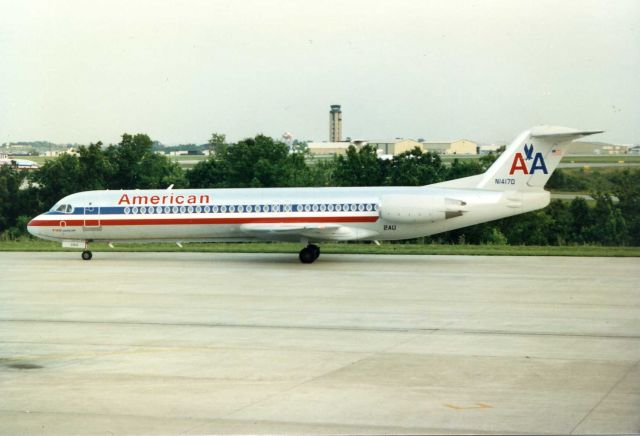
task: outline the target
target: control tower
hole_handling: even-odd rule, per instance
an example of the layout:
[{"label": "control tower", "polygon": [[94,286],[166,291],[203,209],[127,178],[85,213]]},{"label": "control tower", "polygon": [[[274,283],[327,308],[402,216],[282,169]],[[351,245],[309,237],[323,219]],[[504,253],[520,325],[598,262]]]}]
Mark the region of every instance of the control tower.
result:
[{"label": "control tower", "polygon": [[330,127],[329,142],[340,142],[342,134],[342,120],[341,105],[330,105]]}]

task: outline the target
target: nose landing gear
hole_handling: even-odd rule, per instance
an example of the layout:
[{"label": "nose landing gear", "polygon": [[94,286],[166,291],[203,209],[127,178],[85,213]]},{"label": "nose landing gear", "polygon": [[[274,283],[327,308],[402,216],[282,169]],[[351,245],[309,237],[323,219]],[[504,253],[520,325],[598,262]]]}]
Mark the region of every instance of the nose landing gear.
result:
[{"label": "nose landing gear", "polygon": [[299,258],[302,263],[309,264],[314,262],[320,255],[320,249],[317,245],[309,244],[308,246],[302,249],[299,253]]},{"label": "nose landing gear", "polygon": [[83,260],[91,260],[92,258],[92,252],[88,250],[86,250],[82,252],[81,256]]}]

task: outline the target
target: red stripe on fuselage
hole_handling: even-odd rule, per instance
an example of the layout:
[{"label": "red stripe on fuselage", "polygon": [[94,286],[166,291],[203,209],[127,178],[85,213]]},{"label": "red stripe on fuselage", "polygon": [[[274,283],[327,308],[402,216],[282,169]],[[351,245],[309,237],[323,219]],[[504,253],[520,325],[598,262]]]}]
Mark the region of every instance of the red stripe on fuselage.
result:
[{"label": "red stripe on fuselage", "polygon": [[[352,223],[368,223],[378,221],[378,216],[333,216],[331,217],[251,217],[241,218],[155,218],[133,219],[100,219],[100,226],[127,226],[150,225],[188,225],[211,224],[235,224],[286,223],[341,223],[345,222]],[[81,227],[85,225],[85,219],[63,220],[43,220],[33,219],[27,226],[62,227],[70,227],[79,226]],[[97,219],[93,218],[87,220],[91,226],[97,226]]]}]

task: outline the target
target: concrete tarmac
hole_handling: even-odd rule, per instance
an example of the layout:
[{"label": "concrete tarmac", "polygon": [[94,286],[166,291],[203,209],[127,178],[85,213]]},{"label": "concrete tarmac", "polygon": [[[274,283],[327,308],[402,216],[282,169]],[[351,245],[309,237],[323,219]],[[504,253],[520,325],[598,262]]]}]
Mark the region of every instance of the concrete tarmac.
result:
[{"label": "concrete tarmac", "polygon": [[356,433],[640,433],[640,261],[636,258],[324,255],[313,265],[301,265],[294,254],[133,253],[95,252],[93,261],[81,261],[79,253],[0,253],[0,434],[53,434]]}]

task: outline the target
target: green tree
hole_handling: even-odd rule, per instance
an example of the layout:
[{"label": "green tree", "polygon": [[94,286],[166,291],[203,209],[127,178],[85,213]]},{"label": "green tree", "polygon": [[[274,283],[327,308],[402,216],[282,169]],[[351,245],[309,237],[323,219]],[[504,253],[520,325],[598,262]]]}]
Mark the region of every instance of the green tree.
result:
[{"label": "green tree", "polygon": [[109,182],[113,177],[115,169],[114,163],[109,160],[107,155],[103,150],[101,141],[86,147],[81,145],[78,149],[79,173],[80,182],[78,182],[79,188],[81,185],[81,190],[101,190],[109,187]]},{"label": "green tree", "polygon": [[315,160],[311,157],[311,161],[308,165],[309,172],[308,181],[308,186],[323,187],[328,187],[335,186],[335,175],[336,163],[335,159],[319,159]]},{"label": "green tree", "polygon": [[33,181],[39,186],[38,195],[41,205],[46,209],[52,206],[59,200],[64,197],[73,193],[86,190],[88,181],[82,174],[79,158],[68,154],[63,154],[54,159],[46,161],[32,176]]},{"label": "green tree", "polygon": [[208,142],[210,152],[217,154],[221,153],[227,146],[226,139],[226,135],[219,133],[212,133],[211,137]]},{"label": "green tree", "polygon": [[571,224],[570,239],[572,242],[581,243],[589,242],[586,235],[585,230],[591,226],[594,222],[592,212],[586,201],[583,197],[575,197],[571,202],[569,206],[569,212],[571,216]]},{"label": "green tree", "polygon": [[388,179],[386,183],[393,186],[420,186],[443,181],[446,170],[442,163],[440,156],[436,153],[424,152],[417,147],[414,149],[398,155],[394,157],[388,170]]},{"label": "green tree", "polygon": [[173,162],[165,156],[153,153],[141,160],[139,167],[140,174],[136,188],[143,189],[163,189],[173,185],[177,188],[183,188],[187,186],[187,183],[184,171],[177,162]]},{"label": "green tree", "polygon": [[11,226],[15,225],[15,221],[20,211],[17,207],[16,201],[19,195],[20,188],[24,181],[24,174],[8,165],[0,165],[0,233],[4,231]]},{"label": "green tree", "polygon": [[111,145],[106,151],[108,158],[114,165],[114,172],[109,181],[109,185],[114,189],[127,189],[142,188],[140,185],[140,179],[142,175],[140,169],[141,163],[145,158],[153,153],[152,148],[153,144],[151,139],[147,135],[141,134],[134,135],[124,134],[121,141],[117,146]]},{"label": "green tree", "polygon": [[592,211],[593,219],[593,223],[585,229],[586,238],[590,241],[606,245],[627,245],[629,241],[629,237],[626,222],[620,210],[614,206],[613,201],[611,196],[606,194],[593,194],[597,202]]},{"label": "green tree", "polygon": [[225,178],[224,167],[219,156],[214,157],[212,156],[205,160],[198,162],[186,175],[189,187],[194,188],[208,188],[221,187],[225,184],[224,181]]},{"label": "green tree", "polygon": [[551,221],[547,231],[547,240],[552,245],[565,245],[570,242],[577,242],[572,240],[572,232],[573,218],[568,206],[565,202],[558,200],[553,200],[548,207],[543,212],[550,217]]},{"label": "green tree", "polygon": [[492,225],[491,231],[488,235],[487,239],[486,239],[485,243],[493,245],[507,245],[508,241],[505,235],[501,231],[498,227]]},{"label": "green tree", "polygon": [[90,190],[113,189],[152,189],[165,188],[173,183],[178,188],[186,185],[184,172],[178,165],[167,158],[152,151],[153,143],[147,135],[139,134],[134,136],[125,134],[120,144],[110,146],[105,150],[100,142],[78,148],[78,156],[65,154],[44,163],[31,177],[38,187],[37,195],[42,208],[48,208],[63,197],[73,193]]},{"label": "green tree", "polygon": [[290,154],[288,147],[284,144],[264,135],[259,135],[254,138],[250,138],[224,148],[220,152],[206,160],[198,163],[187,175],[191,187],[205,188],[270,187],[306,186],[310,183],[310,173],[304,159],[304,155],[299,153]]},{"label": "green tree", "polygon": [[39,205],[33,188],[26,186],[27,182],[26,173],[6,165],[0,165],[0,235],[4,238],[8,237],[13,239],[21,234],[26,232],[26,223],[30,217],[34,215],[38,210]]},{"label": "green tree", "polygon": [[480,174],[485,170],[481,161],[468,159],[462,160],[455,158],[446,173],[446,180],[451,180],[475,175]]},{"label": "green tree", "polygon": [[495,223],[482,223],[476,225],[454,230],[444,233],[440,236],[436,235],[437,238],[446,243],[461,244],[481,244],[489,242],[494,242],[494,237],[498,237],[498,240],[495,240],[496,243],[503,243],[505,236],[501,233],[501,237],[494,233]]},{"label": "green tree", "polygon": [[481,156],[477,159],[462,159],[455,158],[446,172],[445,176],[445,180],[452,180],[456,179],[480,174],[486,171],[496,160],[500,153],[498,154],[489,153]]},{"label": "green tree", "polygon": [[117,164],[108,158],[102,148],[102,143],[98,142],[87,147],[81,145],[78,149],[78,156],[66,154],[45,162],[34,174],[33,179],[40,187],[39,196],[45,207],[52,205],[61,198],[72,193],[90,190],[98,190],[112,188],[111,184]]},{"label": "green tree", "polygon": [[229,187],[261,187],[292,186],[292,162],[288,161],[289,154],[286,145],[275,142],[272,138],[262,135],[257,135],[254,140],[252,138],[241,141],[233,146],[226,149],[222,156],[223,167],[225,171],[225,179],[224,184]]},{"label": "green tree", "polygon": [[640,245],[640,169],[631,170],[625,168],[622,172],[616,173],[611,178],[613,194],[619,199],[618,207],[627,224],[629,239],[629,243],[636,246]]},{"label": "green tree", "polygon": [[186,186],[186,181],[184,173],[177,163],[173,162],[165,156],[153,152],[153,143],[149,136],[142,134],[131,135],[124,134],[120,143],[116,146],[112,145],[105,151],[107,159],[113,166],[113,171],[108,180],[108,188],[113,189],[156,189],[165,188],[172,184],[177,188]]},{"label": "green tree", "polygon": [[502,220],[502,231],[511,245],[549,245],[548,233],[548,229],[552,224],[552,218],[543,210],[538,210]]},{"label": "green tree", "polygon": [[567,178],[564,172],[560,169],[556,169],[552,174],[547,182],[545,186],[546,189],[559,190],[563,190],[567,183]]},{"label": "green tree", "polygon": [[339,155],[335,157],[335,164],[334,181],[337,186],[379,186],[384,184],[387,177],[389,162],[378,158],[376,148],[370,145],[363,146],[359,149],[352,145],[347,148],[346,155]]},{"label": "green tree", "polygon": [[482,155],[478,160],[481,166],[483,172],[487,170],[497,159],[504,150],[504,146],[499,149],[497,155],[492,152],[487,154]]}]

